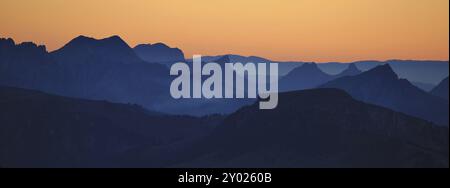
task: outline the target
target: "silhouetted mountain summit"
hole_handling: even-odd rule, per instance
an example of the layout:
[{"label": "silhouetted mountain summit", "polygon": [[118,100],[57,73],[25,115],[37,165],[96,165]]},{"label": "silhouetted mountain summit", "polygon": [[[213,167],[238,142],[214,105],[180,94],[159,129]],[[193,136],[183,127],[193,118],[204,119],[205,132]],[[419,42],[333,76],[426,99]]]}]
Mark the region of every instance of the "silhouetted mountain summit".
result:
[{"label": "silhouetted mountain summit", "polygon": [[17,44],[11,39],[0,39],[0,85],[36,89],[55,90],[59,87],[59,83],[64,81],[61,76],[65,73],[58,71],[60,65],[54,61],[54,59],[46,50],[45,46],[35,44],[31,42],[26,42]]},{"label": "silhouetted mountain summit", "polygon": [[83,36],[79,36],[71,41],[60,49],[59,49],[51,53],[60,61],[63,61],[67,63],[82,63],[91,60],[106,61],[111,62],[130,63],[142,61],[135,53],[132,48],[130,48],[126,42],[122,40],[119,36],[114,36],[102,39],[96,39],[88,37]]},{"label": "silhouetted mountain summit", "polygon": [[337,78],[347,76],[352,76],[360,74],[362,71],[357,68],[355,64],[351,63],[352,64],[349,64],[348,68],[343,71],[334,77],[336,77]]},{"label": "silhouetted mountain summit", "polygon": [[398,77],[389,65],[385,64],[355,76],[349,76],[336,79],[321,86],[323,88],[338,88],[344,90],[357,99],[366,102],[382,106],[417,117],[428,120],[440,125],[444,125],[448,126],[449,119],[448,116],[448,102],[437,97],[433,96],[414,86],[410,82],[405,79],[399,79]]},{"label": "silhouetted mountain summit", "polygon": [[179,48],[172,48],[162,43],[157,43],[155,44],[141,44],[134,47],[134,50],[138,56],[142,59],[147,62],[155,63],[166,63],[183,62],[185,61],[184,54]]},{"label": "silhouetted mountain summit", "polygon": [[[176,100],[171,97],[169,87],[172,79],[167,66],[157,63],[147,63],[139,58],[134,51],[120,37],[116,36],[98,40],[84,36],[80,36],[72,40],[62,48],[49,54],[43,47],[28,43],[16,45],[10,38],[1,40],[0,57],[0,85],[39,90],[64,96],[115,102],[139,104],[148,109],[169,113],[202,115],[212,113],[230,113],[244,104],[231,100],[204,100],[200,101],[184,100]],[[161,43],[155,46],[163,46]]]},{"label": "silhouetted mountain summit", "polygon": [[412,84],[418,88],[423,90],[424,91],[429,92],[438,85],[429,84],[431,83],[426,83],[418,82],[410,81],[411,83]]},{"label": "silhouetted mountain summit", "polygon": [[449,77],[447,77],[438,84],[431,92],[431,94],[439,97],[444,99],[448,101],[449,99]]},{"label": "silhouetted mountain summit", "polygon": [[170,79],[168,68],[163,65],[146,63],[138,57],[132,49],[118,36],[114,36],[99,40],[83,36],[79,36],[60,49],[48,54],[44,48],[31,43],[25,43],[16,45],[10,40],[3,40],[0,51],[0,84],[8,86],[39,90],[64,96],[111,101],[111,102],[136,103],[150,109],[157,103],[161,103],[171,98],[169,94]]},{"label": "silhouetted mountain summit", "polygon": [[225,55],[221,57],[213,62],[221,64],[227,63],[231,63],[231,59],[229,55]]},{"label": "silhouetted mountain summit", "polygon": [[[102,100],[107,100],[112,102],[137,103],[149,109],[173,113],[188,113],[198,115],[209,113],[229,113],[243,104],[232,105],[224,111],[226,104],[232,104],[231,100],[227,101],[221,99],[217,100],[205,100],[201,102],[188,100],[175,100],[170,96],[169,89],[170,83],[173,78],[168,74],[169,70],[166,66],[156,63],[147,63],[139,58],[136,54],[120,37],[116,36],[103,39],[95,39],[83,36],[79,36],[60,49],[51,53],[46,52],[45,47],[30,43],[15,44],[12,39],[0,39],[0,84],[9,86],[39,90],[55,94],[73,97]],[[281,76],[293,69],[297,67],[296,71],[291,71],[291,75],[280,78],[280,89],[291,90],[313,88],[335,78],[324,73],[315,66],[307,67],[312,64],[307,64],[302,68],[298,67],[303,63],[278,63]],[[229,54],[221,57],[226,62],[240,61],[244,63],[248,61],[252,62],[267,62],[271,60],[253,56],[248,57]],[[166,48],[165,44],[154,44],[159,48]]]},{"label": "silhouetted mountain summit", "polygon": [[391,80],[398,80],[398,76],[397,75],[393,70],[389,64],[385,64],[383,65],[377,66],[377,67],[364,73],[364,77],[378,77],[382,79]]},{"label": "silhouetted mountain summit", "polygon": [[320,70],[316,63],[304,63],[303,65],[294,69],[285,76],[280,79],[280,91],[288,91],[308,89],[314,88],[333,79],[333,76],[327,74]]},{"label": "silhouetted mountain summit", "polygon": [[49,62],[52,60],[49,56],[45,46],[43,45],[38,45],[32,42],[25,42],[18,44],[15,43],[13,39],[9,38],[8,39],[0,38],[0,57],[3,57],[3,61],[7,61],[10,63],[15,63],[14,60],[17,63],[24,62],[31,60],[37,61],[41,63],[45,62]]},{"label": "silhouetted mountain summit", "polygon": [[11,38],[0,38],[0,48],[9,47],[14,46],[15,44],[14,40]]},{"label": "silhouetted mountain summit", "polygon": [[257,103],[250,106],[244,107],[227,117],[222,124],[215,129],[212,134],[191,148],[186,148],[185,152],[192,154],[180,154],[179,158],[185,161],[178,165],[184,167],[319,167],[448,167],[448,128],[435,126],[431,123],[384,108],[357,101],[343,91],[335,89],[315,89],[284,93],[280,93],[278,108],[271,110],[260,110]]},{"label": "silhouetted mountain summit", "polygon": [[213,62],[220,63],[217,61],[224,61],[219,59],[225,58],[229,59],[225,62],[228,63],[238,63],[236,62],[245,63],[243,64],[251,62],[252,63],[270,63],[274,61],[268,59],[256,56],[245,56],[233,54],[224,54],[226,55],[210,56],[202,56],[202,61],[205,62]]}]

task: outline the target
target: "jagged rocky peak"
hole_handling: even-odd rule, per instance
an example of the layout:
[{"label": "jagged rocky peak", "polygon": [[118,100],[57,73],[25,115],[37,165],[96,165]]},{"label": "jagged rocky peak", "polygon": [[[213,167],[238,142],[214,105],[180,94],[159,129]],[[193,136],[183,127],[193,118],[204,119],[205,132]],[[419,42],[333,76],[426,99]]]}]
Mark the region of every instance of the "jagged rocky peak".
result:
[{"label": "jagged rocky peak", "polygon": [[0,47],[10,47],[15,46],[15,43],[13,39],[11,38],[0,38]]},{"label": "jagged rocky peak", "polygon": [[31,58],[40,59],[48,54],[47,50],[45,45],[37,45],[36,43],[30,42],[24,42],[16,44],[14,40],[10,38],[1,38],[0,41],[0,53],[4,53],[8,56],[20,56],[23,58]]}]

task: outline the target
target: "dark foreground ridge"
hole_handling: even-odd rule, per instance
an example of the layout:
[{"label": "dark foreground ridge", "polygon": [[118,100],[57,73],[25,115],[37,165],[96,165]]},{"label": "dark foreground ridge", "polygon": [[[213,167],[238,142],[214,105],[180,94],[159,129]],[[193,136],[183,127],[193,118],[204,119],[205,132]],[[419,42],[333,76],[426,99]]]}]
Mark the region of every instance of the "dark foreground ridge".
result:
[{"label": "dark foreground ridge", "polygon": [[189,148],[190,152],[204,154],[194,160],[180,165],[181,166],[196,167],[200,166],[205,167],[448,167],[448,128],[438,127],[428,122],[380,107],[357,101],[343,91],[335,89],[317,89],[284,93],[280,94],[280,104],[275,110],[259,110],[257,104],[243,108],[226,118],[224,122],[206,139],[193,148]]},{"label": "dark foreground ridge", "polygon": [[243,108],[223,119],[219,117],[210,117],[196,118],[184,116],[173,116],[147,111],[138,106],[61,97],[34,91],[4,87],[0,87],[0,166],[9,167],[448,167],[448,128],[435,126],[431,123],[384,108],[357,101],[343,91],[335,89],[322,89],[299,91],[280,94],[279,106],[273,110],[259,110],[258,103]]}]

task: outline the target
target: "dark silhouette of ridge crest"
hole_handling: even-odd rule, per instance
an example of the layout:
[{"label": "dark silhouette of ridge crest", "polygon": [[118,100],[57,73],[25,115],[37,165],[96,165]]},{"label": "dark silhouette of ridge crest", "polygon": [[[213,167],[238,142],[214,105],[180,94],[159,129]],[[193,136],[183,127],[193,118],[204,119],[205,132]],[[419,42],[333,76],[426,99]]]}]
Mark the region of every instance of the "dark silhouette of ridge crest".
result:
[{"label": "dark silhouette of ridge crest", "polygon": [[171,48],[169,46],[163,43],[159,42],[152,45],[155,47],[162,48]]},{"label": "dark silhouette of ridge crest", "polygon": [[203,140],[195,147],[188,151],[202,154],[192,163],[187,162],[186,167],[193,167],[203,166],[212,167],[242,167],[354,167],[444,167],[448,166],[448,128],[434,126],[432,123],[384,108],[355,100],[343,91],[336,89],[314,89],[281,93],[278,107],[272,110],[260,110],[257,103],[244,107],[225,118],[224,122],[215,129],[212,134]]},{"label": "dark silhouette of ridge crest", "polygon": [[159,42],[160,43],[150,44],[140,44],[134,47],[133,49],[140,58],[147,62],[152,63],[164,63],[183,62],[185,61],[184,56],[184,54],[181,49],[177,48],[172,48],[167,45],[163,43]]},{"label": "dark silhouette of ridge crest", "polygon": [[306,63],[300,67],[303,67],[303,69],[308,69],[306,68],[311,69],[319,69],[320,70],[316,63],[312,62],[313,63]]},{"label": "dark silhouette of ridge crest", "polygon": [[80,35],[72,40],[61,48],[51,53],[60,61],[73,63],[78,64],[84,62],[89,59],[99,61],[130,63],[138,62],[142,61],[134,52],[126,42],[116,35],[109,37],[101,39],[96,39]]},{"label": "dark silhouette of ridge crest", "polygon": [[291,91],[296,90],[311,89],[316,87],[333,79],[334,77],[325,73],[318,67],[316,63],[304,63],[304,64],[296,68],[291,71],[285,76],[280,79],[280,91]]},{"label": "dark silhouette of ridge crest", "polygon": [[376,76],[380,78],[390,79],[394,79],[394,80],[398,79],[398,75],[397,75],[389,64],[384,64],[372,69],[367,71],[364,75],[369,76]]},{"label": "dark silhouette of ridge crest", "polygon": [[307,98],[311,97],[324,98],[324,99],[329,98],[335,98],[350,99],[354,99],[349,94],[344,91],[340,89],[332,88],[320,88],[316,89],[311,89],[307,90],[295,91],[283,92],[279,94],[280,98],[288,98],[286,99],[295,98],[302,98],[307,97]]},{"label": "dark silhouette of ridge crest", "polygon": [[386,107],[406,114],[434,122],[436,125],[448,126],[449,121],[448,110],[448,102],[432,95],[414,86],[407,79],[400,79],[392,69],[390,65],[387,64],[381,65],[358,75],[342,77],[331,81],[320,86],[322,88],[336,88],[344,90],[357,100]]},{"label": "dark silhouette of ridge crest", "polygon": [[127,47],[129,48],[128,44],[122,39],[118,36],[116,35],[109,37],[101,39],[96,39],[91,37],[83,36],[85,35],[81,35],[77,37],[76,37],[66,44],[63,48],[71,46],[76,47],[81,47],[79,46],[88,47],[98,47],[103,46],[108,47],[106,46],[110,45],[110,47],[115,46]]},{"label": "dark silhouette of ridge crest", "polygon": [[122,152],[129,150],[135,147],[152,145],[158,146],[164,143],[171,143],[204,134],[209,128],[203,125],[204,121],[199,118],[166,115],[158,112],[148,111],[137,105],[133,105],[66,97],[53,95],[38,91],[0,86],[0,96],[1,100],[0,111],[0,144],[2,142],[0,164],[9,167],[85,167],[118,166],[125,162],[133,162],[133,160],[122,159],[118,162],[111,163],[105,162],[114,156],[120,156]]},{"label": "dark silhouette of ridge crest", "polygon": [[348,69],[346,69],[337,75],[336,76],[336,77],[351,76],[357,75],[361,73],[362,71],[358,69],[354,63],[352,63],[346,68]]},{"label": "dark silhouette of ridge crest", "polygon": [[438,84],[430,93],[435,96],[437,96],[444,99],[448,101],[449,99],[449,77],[447,77]]},{"label": "dark silhouette of ridge crest", "polygon": [[223,58],[227,58],[230,60],[225,63],[238,63],[236,62],[245,63],[243,64],[251,62],[252,63],[271,63],[275,61],[273,61],[262,57],[256,56],[245,56],[233,54],[223,54],[225,55],[209,56],[204,56],[202,57],[202,61],[207,63],[208,62],[216,62]]},{"label": "dark silhouette of ridge crest", "polygon": [[39,45],[33,42],[24,42],[16,44],[14,40],[11,38],[0,38],[0,48],[3,48],[3,50],[12,50],[10,49],[22,50],[30,52],[31,51],[45,53],[47,53],[47,50],[45,45]]}]

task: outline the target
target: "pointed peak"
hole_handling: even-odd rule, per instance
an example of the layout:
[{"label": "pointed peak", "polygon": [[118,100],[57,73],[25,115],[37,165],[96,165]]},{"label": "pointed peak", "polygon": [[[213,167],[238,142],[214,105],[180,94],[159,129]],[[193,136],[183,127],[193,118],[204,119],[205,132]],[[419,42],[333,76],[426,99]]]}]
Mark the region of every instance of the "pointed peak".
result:
[{"label": "pointed peak", "polygon": [[396,73],[394,71],[389,64],[385,63],[387,64],[380,65],[366,72],[367,75],[375,75],[381,77],[386,77],[398,79],[398,77]]},{"label": "pointed peak", "polygon": [[103,42],[107,42],[109,44],[124,45],[128,46],[128,44],[120,37],[116,35],[109,37],[99,40]]},{"label": "pointed peak", "polygon": [[348,65],[347,69],[346,69],[336,76],[340,77],[347,76],[352,76],[360,74],[362,71],[358,69],[354,63],[352,63]]},{"label": "pointed peak", "polygon": [[378,69],[391,72],[394,72],[391,66],[387,63],[384,64],[377,67],[374,68],[377,69]]},{"label": "pointed peak", "polygon": [[23,52],[43,53],[47,53],[46,46],[44,45],[39,45],[33,42],[24,42],[16,44],[14,40],[11,38],[0,38],[0,48],[7,49],[13,49],[20,50]]},{"label": "pointed peak", "polygon": [[356,65],[355,63],[351,63],[351,65],[350,63],[347,69],[350,70],[358,70],[359,72],[359,70]]},{"label": "pointed peak", "polygon": [[36,43],[32,42],[23,42],[19,44],[16,47],[19,49],[32,50],[30,49],[37,50],[39,52],[47,53],[46,46],[44,45],[37,45]]}]

